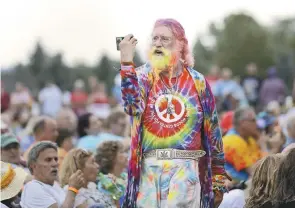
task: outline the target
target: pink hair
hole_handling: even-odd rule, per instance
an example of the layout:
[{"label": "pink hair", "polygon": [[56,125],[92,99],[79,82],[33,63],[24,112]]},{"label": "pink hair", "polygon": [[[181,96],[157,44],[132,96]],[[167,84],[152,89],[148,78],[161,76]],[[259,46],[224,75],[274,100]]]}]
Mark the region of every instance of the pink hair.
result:
[{"label": "pink hair", "polygon": [[155,23],[154,28],[160,26],[165,26],[169,28],[172,32],[177,41],[177,50],[180,54],[180,58],[183,60],[185,65],[192,67],[194,66],[194,59],[191,52],[190,52],[188,44],[188,40],[187,40],[184,29],[180,23],[174,19],[158,19]]}]

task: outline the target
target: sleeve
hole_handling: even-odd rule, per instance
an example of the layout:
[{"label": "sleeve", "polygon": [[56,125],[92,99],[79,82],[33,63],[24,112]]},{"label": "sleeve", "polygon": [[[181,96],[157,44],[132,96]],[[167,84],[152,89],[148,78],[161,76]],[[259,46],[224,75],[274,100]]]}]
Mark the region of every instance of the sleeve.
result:
[{"label": "sleeve", "polygon": [[52,205],[56,203],[57,203],[53,197],[44,189],[42,185],[35,182],[32,182],[26,185],[21,197],[21,204],[22,208],[47,208]]},{"label": "sleeve", "polygon": [[137,116],[144,112],[145,106],[145,89],[141,80],[138,76],[133,65],[122,65],[120,74],[122,79],[121,84],[122,97],[124,108],[124,110],[128,115],[133,116]]},{"label": "sleeve", "polygon": [[213,190],[219,190],[224,191],[225,189],[224,183],[226,179],[230,179],[226,173],[224,166],[225,162],[223,148],[222,136],[217,112],[216,107],[215,100],[210,87],[206,79],[205,81],[205,111],[204,109],[205,115],[205,124],[204,128],[208,135],[208,139],[211,143],[212,166],[213,180]]},{"label": "sleeve", "polygon": [[87,198],[86,196],[82,195],[80,195],[79,192],[75,199],[75,202],[74,207],[80,206],[86,203],[88,204],[88,201],[91,202],[92,200],[92,199],[88,197],[88,200]]}]

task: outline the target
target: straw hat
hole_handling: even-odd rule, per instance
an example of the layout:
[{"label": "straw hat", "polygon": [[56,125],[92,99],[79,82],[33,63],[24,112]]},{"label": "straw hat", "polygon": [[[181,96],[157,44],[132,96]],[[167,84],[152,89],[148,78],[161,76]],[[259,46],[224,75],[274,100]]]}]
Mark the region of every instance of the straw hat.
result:
[{"label": "straw hat", "polygon": [[13,197],[17,195],[21,190],[24,184],[27,174],[22,168],[17,168],[13,169],[11,165],[3,162],[1,160],[1,183],[0,181],[1,187],[1,201],[12,198]]}]

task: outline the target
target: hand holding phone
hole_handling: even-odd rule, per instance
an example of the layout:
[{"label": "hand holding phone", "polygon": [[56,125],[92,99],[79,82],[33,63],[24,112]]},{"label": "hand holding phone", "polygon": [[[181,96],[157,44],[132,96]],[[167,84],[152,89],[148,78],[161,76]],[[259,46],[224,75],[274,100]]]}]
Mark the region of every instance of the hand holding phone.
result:
[{"label": "hand holding phone", "polygon": [[131,33],[123,38],[123,40],[120,39],[123,37],[118,37],[118,39],[116,39],[118,47],[121,52],[121,61],[124,62],[133,62],[134,52],[135,52],[135,48],[138,42],[136,38],[135,38]]}]

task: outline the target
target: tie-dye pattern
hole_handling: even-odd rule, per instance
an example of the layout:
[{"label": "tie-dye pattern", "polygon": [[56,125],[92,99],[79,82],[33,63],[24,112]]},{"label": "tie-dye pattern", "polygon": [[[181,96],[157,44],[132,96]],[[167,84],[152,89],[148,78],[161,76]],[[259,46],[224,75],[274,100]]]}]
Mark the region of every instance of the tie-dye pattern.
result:
[{"label": "tie-dye pattern", "polygon": [[200,189],[201,191],[200,183],[198,175],[198,161],[192,160],[185,160],[181,159],[173,160],[156,160],[156,158],[150,158],[143,160],[142,171],[139,192],[137,198],[137,207],[142,208],[166,208],[164,207],[173,208],[198,208],[200,205]]},{"label": "tie-dye pattern", "polygon": [[[200,132],[203,120],[203,114],[202,109],[193,80],[185,68],[179,78],[173,79],[173,92],[167,92],[165,85],[168,85],[168,79],[158,80],[153,91],[150,91],[145,111],[142,117],[143,123],[143,146],[142,144],[143,153],[154,149],[173,148],[183,150],[199,150],[201,147]],[[170,99],[174,109],[174,113],[169,114],[168,108]]]},{"label": "tie-dye pattern", "polygon": [[[131,134],[132,136],[131,149],[128,173],[128,183],[123,204],[122,207],[136,207],[136,201],[139,190],[140,176],[142,160],[142,132],[143,128],[142,117],[142,113],[145,111],[147,99],[154,79],[149,64],[147,64],[135,70],[134,66],[121,66],[121,74],[122,80],[121,84],[122,96],[125,112],[131,116]],[[212,179],[213,175],[226,175],[224,168],[224,157],[221,133],[218,120],[214,98],[209,85],[202,74],[188,67],[187,69],[194,82],[200,100],[203,113],[203,120],[201,132],[201,139],[202,149],[207,153],[199,162],[199,176],[201,187],[201,207],[214,207],[214,196],[212,184]]]}]

